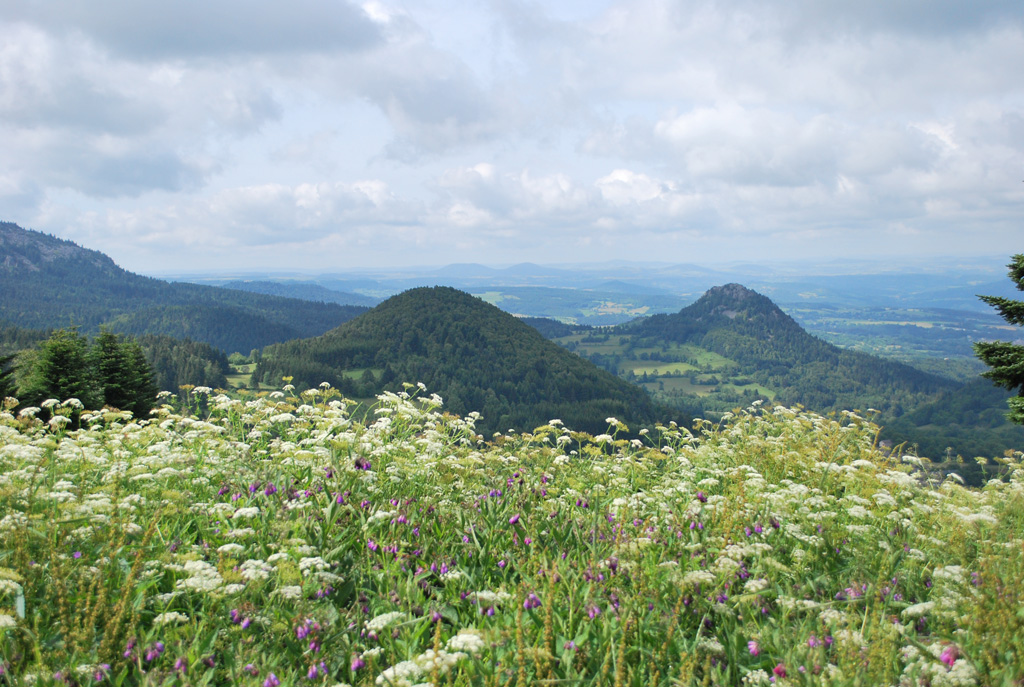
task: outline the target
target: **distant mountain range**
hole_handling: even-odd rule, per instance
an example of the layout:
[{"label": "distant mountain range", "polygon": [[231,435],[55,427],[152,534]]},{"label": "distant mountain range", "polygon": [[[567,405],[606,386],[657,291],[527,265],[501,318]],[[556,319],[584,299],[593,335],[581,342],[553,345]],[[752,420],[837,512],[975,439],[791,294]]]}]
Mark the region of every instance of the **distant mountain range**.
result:
[{"label": "distant mountain range", "polygon": [[118,267],[108,256],[70,242],[4,222],[0,224],[0,321],[30,329],[41,329],[77,326],[89,334],[104,326],[115,332],[130,334],[165,334],[208,343],[228,352],[245,352],[277,342],[320,334],[363,312],[367,308],[309,301],[185,283],[173,283],[137,275]]}]

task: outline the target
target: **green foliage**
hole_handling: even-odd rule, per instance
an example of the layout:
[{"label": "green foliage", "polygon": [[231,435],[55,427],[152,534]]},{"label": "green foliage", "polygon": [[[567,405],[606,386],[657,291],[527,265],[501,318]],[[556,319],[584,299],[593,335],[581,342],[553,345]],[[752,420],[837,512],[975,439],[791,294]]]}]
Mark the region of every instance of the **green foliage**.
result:
[{"label": "green foliage", "polygon": [[226,377],[231,371],[229,361],[222,351],[208,344],[185,339],[181,340],[170,336],[149,334],[141,336],[137,339],[155,373],[157,387],[161,390],[176,392],[184,385],[203,386],[213,388],[226,388],[228,384]]},{"label": "green foliage", "polygon": [[[442,396],[452,412],[464,414],[476,409],[484,414],[480,426],[489,432],[512,428],[529,429],[555,417],[586,431],[600,431],[610,415],[633,425],[652,421],[655,408],[646,393],[545,340],[537,331],[512,316],[467,294],[448,287],[413,289],[391,299],[324,336],[267,347],[253,377],[264,384],[278,385],[283,376],[293,376],[296,386],[313,386],[325,381],[348,394],[366,398],[384,389],[399,390],[402,380],[415,379]],[[382,374],[350,379],[346,370],[380,369]]]},{"label": "green foliage", "polygon": [[21,357],[20,382],[17,396],[23,405],[38,405],[47,399],[65,400],[77,397],[85,408],[94,409],[104,405],[132,412],[137,417],[146,417],[155,404],[157,389],[152,368],[146,360],[144,353],[137,341],[123,339],[109,332],[101,332],[92,345],[77,329],[56,331],[31,354]]},{"label": "green foliage", "polygon": [[741,411],[718,426],[700,424],[694,433],[661,424],[637,441],[581,434],[557,423],[480,442],[473,421],[445,413],[432,399],[385,393],[362,422],[331,389],[209,401],[204,392],[185,394],[182,404],[208,406],[202,418],[160,407],[158,422],[127,424],[119,413],[88,413],[80,430],[0,413],[5,448],[0,456],[0,683],[15,685],[382,685],[643,687],[769,685],[860,687],[867,685],[1019,685],[1024,678],[1024,588],[1021,584],[1024,468],[1019,458],[1004,460],[1006,479],[971,490],[875,450],[876,426],[850,413],[836,419],[783,408]]},{"label": "green foliage", "polygon": [[[974,347],[976,354],[990,369],[982,375],[1004,388],[1017,392],[1018,398],[1009,401],[1010,411],[1008,417],[1015,423],[1024,424],[1024,346],[1004,341],[977,342]],[[984,295],[979,298],[997,309],[1002,317],[1009,325],[1024,326],[1024,302],[1002,297]],[[1015,254],[1008,266],[1010,279],[1014,282],[1018,290],[1024,291],[1024,254]]]},{"label": "green foliage", "polygon": [[20,374],[18,397],[23,404],[38,405],[48,398],[60,401],[76,398],[87,408],[98,408],[103,402],[103,386],[98,377],[97,371],[90,356],[89,341],[76,329],[62,329],[56,331],[45,341],[40,344],[30,363]]},{"label": "green foliage", "polygon": [[16,388],[16,382],[14,374],[14,365],[15,355],[12,354],[4,356],[0,356],[0,401],[4,398],[14,396]]},{"label": "green foliage", "polygon": [[568,336],[578,331],[591,329],[591,327],[584,325],[569,325],[554,319],[538,317],[523,317],[519,319],[534,328],[546,338],[551,339]]}]

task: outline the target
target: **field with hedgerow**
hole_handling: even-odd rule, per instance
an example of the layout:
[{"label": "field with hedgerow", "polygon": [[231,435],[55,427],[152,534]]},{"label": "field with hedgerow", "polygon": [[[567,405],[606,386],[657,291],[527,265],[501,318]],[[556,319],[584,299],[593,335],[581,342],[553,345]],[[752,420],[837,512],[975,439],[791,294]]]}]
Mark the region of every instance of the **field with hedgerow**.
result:
[{"label": "field with hedgerow", "polygon": [[412,386],[406,394],[384,394],[368,413],[324,387],[300,393],[286,390],[241,399],[190,388],[141,421],[122,413],[82,410],[73,399],[0,415],[0,685],[611,685],[1020,685],[1024,679],[1024,475],[1020,457],[1002,459],[1001,479],[971,491],[951,477],[939,482],[919,459],[877,451],[877,426],[849,412],[832,419],[784,408],[753,408],[691,431],[671,425],[633,434],[614,417],[602,436],[577,434],[556,419],[528,434],[477,436],[474,420],[444,414],[440,399]]}]

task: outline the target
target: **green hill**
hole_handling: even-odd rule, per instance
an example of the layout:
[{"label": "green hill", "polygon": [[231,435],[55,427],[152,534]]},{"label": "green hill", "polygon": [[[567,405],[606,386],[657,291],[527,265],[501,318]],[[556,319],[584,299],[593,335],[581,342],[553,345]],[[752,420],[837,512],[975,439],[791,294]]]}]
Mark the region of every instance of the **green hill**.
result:
[{"label": "green hill", "polygon": [[171,283],[134,274],[117,266],[108,256],[70,242],[4,222],[0,227],[0,319],[23,328],[42,329],[78,326],[86,333],[94,333],[104,324],[113,331],[131,334],[164,334],[206,342],[223,350],[247,352],[273,342],[321,334],[363,312],[365,308],[307,301],[185,283]]},{"label": "green hill", "polygon": [[718,366],[718,382],[740,379],[751,382],[775,401],[787,405],[800,404],[820,412],[835,410],[871,407],[888,413],[901,414],[956,386],[954,382],[901,363],[839,348],[807,333],[768,298],[738,284],[728,284],[710,290],[696,302],[675,314],[653,316],[612,330],[630,335],[634,346],[663,346],[667,343],[697,347],[733,364]]},{"label": "green hill", "polygon": [[557,346],[513,316],[466,293],[448,287],[416,288],[393,297],[370,311],[322,336],[275,345],[265,349],[254,374],[261,382],[279,384],[283,376],[293,376],[296,387],[303,388],[326,381],[344,391],[366,397],[385,389],[398,390],[403,382],[421,382],[444,399],[446,408],[460,415],[478,409],[485,418],[478,426],[482,431],[529,430],[554,418],[562,419],[568,426],[591,432],[605,432],[610,415],[632,425],[654,420],[654,406],[647,393]]}]

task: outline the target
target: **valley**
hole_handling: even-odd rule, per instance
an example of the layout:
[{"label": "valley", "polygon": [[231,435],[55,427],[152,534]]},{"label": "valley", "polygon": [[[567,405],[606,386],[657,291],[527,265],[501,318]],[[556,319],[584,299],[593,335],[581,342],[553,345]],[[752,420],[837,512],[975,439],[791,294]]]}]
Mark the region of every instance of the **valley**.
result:
[{"label": "valley", "polygon": [[367,405],[380,392],[400,390],[403,383],[424,382],[454,413],[482,412],[479,426],[487,431],[526,429],[562,415],[579,428],[595,431],[612,415],[637,429],[657,416],[689,424],[694,418],[717,419],[756,402],[798,405],[823,413],[857,410],[882,424],[882,438],[953,466],[954,456],[995,455],[1024,446],[1024,429],[1004,421],[1007,394],[977,376],[985,367],[973,356],[972,342],[1003,337],[1019,340],[1021,335],[976,299],[976,293],[1013,294],[994,265],[974,263],[904,267],[898,276],[876,265],[824,266],[819,276],[800,275],[794,266],[709,268],[661,263],[545,266],[522,264],[499,269],[478,265],[354,274],[189,276],[194,283],[167,281],[127,273],[102,254],[7,223],[0,226],[0,286],[7,297],[0,308],[0,357],[31,349],[53,329],[75,322],[87,336],[104,329],[139,337],[162,386],[172,392],[183,384],[219,387],[255,395],[278,389],[286,378],[302,389],[325,382]]}]

